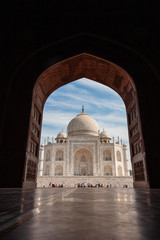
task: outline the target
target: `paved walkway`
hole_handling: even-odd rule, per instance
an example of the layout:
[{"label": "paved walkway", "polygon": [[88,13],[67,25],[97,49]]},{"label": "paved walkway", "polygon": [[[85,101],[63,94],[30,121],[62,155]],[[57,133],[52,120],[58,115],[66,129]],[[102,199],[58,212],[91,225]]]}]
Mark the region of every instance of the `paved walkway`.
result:
[{"label": "paved walkway", "polygon": [[151,240],[160,239],[160,190],[144,190],[121,188],[44,188],[42,189],[31,190],[11,189],[0,189],[0,239],[5,240],[39,240],[43,239],[48,240],[73,240],[106,240],[113,239],[111,240],[141,239],[139,240],[147,239]]}]

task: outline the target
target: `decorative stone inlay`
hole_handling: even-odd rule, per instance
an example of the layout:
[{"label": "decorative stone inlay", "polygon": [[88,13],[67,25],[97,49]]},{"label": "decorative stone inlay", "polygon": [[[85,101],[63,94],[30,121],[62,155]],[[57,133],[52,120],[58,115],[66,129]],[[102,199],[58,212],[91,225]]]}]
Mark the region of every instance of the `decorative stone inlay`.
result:
[{"label": "decorative stone inlay", "polygon": [[135,135],[138,131],[138,122],[130,131],[130,135],[131,137],[135,136]]},{"label": "decorative stone inlay", "polygon": [[144,170],[143,161],[139,161],[139,162],[134,163],[134,168],[135,180],[138,181],[144,181],[145,179]]},{"label": "decorative stone inlay", "polygon": [[140,153],[141,151],[142,153],[142,141],[137,141],[133,143],[132,146],[132,152],[133,156],[134,156]]},{"label": "decorative stone inlay", "polygon": [[41,113],[36,105],[34,105],[33,114],[34,119],[38,124],[39,126],[41,123]]},{"label": "decorative stone inlay", "polygon": [[34,124],[32,124],[32,128],[31,129],[34,134],[39,138],[40,136],[40,131],[36,128]]},{"label": "decorative stone inlay", "polygon": [[37,157],[38,157],[38,143],[36,142],[32,139],[30,141],[30,153]]},{"label": "decorative stone inlay", "polygon": [[31,160],[28,160],[27,165],[27,171],[26,180],[35,180],[37,176],[36,177],[37,169],[37,164]]},{"label": "decorative stone inlay", "polygon": [[[131,78],[127,72],[120,67],[113,63],[103,59],[94,56],[89,54],[83,53],[58,63],[50,67],[43,72],[39,77],[34,90],[38,91],[37,85],[40,83],[42,87],[44,93],[47,97],[55,88],[62,86],[65,83],[67,83],[78,79],[84,77],[100,82],[107,85],[112,88],[119,93],[122,98],[133,102],[135,95],[135,88]],[[54,81],[54,86],[53,84]]]}]

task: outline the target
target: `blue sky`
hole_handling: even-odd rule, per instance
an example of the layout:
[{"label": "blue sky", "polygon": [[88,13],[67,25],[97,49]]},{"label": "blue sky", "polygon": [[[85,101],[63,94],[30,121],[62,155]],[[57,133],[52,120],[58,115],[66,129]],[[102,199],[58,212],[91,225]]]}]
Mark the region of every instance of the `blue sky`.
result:
[{"label": "blue sky", "polygon": [[65,85],[61,87],[52,93],[48,98],[45,104],[43,114],[42,130],[41,137],[42,143],[47,136],[56,138],[57,134],[63,129],[66,132],[68,123],[78,114],[82,111],[82,105],[84,105],[84,111],[97,121],[101,132],[104,128],[112,138],[114,136],[116,141],[118,135],[128,146],[128,134],[126,112],[125,106],[123,101],[119,95],[115,91],[110,88],[91,80],[84,78],[78,80],[71,83]]}]

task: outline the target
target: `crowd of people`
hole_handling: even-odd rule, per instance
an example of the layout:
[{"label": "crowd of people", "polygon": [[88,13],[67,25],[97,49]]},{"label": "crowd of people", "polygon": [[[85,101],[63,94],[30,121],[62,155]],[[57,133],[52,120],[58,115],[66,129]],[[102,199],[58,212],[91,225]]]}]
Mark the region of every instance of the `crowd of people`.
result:
[{"label": "crowd of people", "polygon": [[[88,183],[88,184],[85,182],[81,183],[74,184],[76,185],[74,186],[78,188],[82,187],[86,187],[91,188],[89,187],[94,188],[98,188],[102,187],[100,188],[104,187],[104,184],[97,183],[95,184]],[[55,184],[50,182],[48,186],[49,187],[54,187],[58,188],[57,187],[59,188],[64,187],[68,187],[68,185],[66,184]],[[113,185],[109,184],[105,186],[108,188],[113,187],[111,186]],[[129,187],[126,185],[121,186],[124,188],[125,188]],[[45,187],[45,186],[46,185],[42,186]]]},{"label": "crowd of people", "polygon": [[85,182],[83,183],[79,184],[81,183],[76,184],[76,187],[79,187],[77,188],[82,187],[93,187],[97,188],[100,187],[104,187],[104,184],[102,184],[98,183],[94,185],[89,183],[88,184]]}]

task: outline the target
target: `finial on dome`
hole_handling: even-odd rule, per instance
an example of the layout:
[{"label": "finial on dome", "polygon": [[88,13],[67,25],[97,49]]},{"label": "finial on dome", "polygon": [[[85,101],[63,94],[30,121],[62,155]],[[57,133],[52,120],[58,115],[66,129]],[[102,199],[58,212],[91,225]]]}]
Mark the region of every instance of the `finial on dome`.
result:
[{"label": "finial on dome", "polygon": [[82,114],[84,111],[84,104],[82,107]]}]

